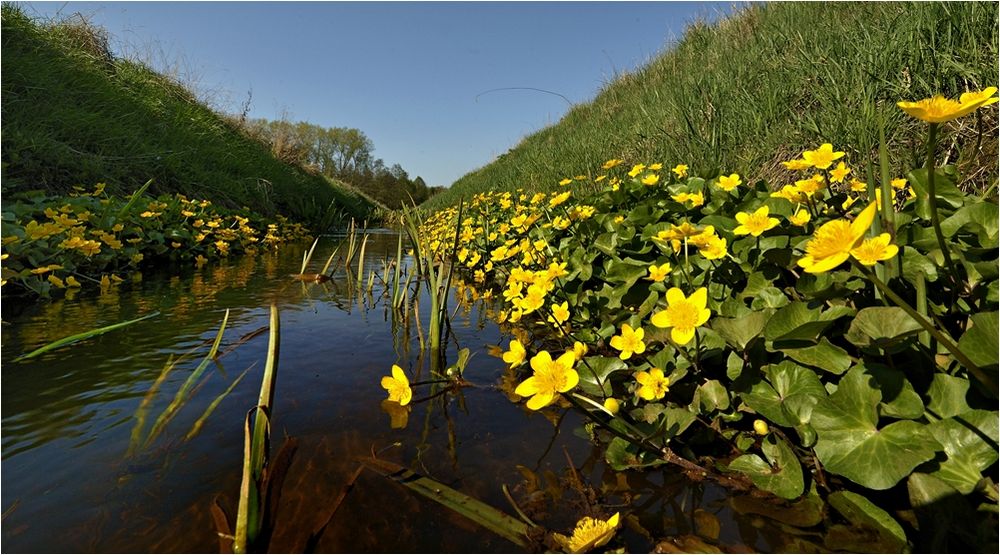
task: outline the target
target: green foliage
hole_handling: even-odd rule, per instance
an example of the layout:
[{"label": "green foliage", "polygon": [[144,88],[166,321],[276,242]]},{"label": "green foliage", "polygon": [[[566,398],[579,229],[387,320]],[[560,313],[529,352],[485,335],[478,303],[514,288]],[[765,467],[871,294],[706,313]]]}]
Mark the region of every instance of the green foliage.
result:
[{"label": "green foliage", "polygon": [[105,182],[112,194],[123,195],[133,191],[153,177],[152,194],[178,193],[207,198],[230,209],[245,206],[265,215],[283,214],[316,227],[330,223],[322,221],[331,203],[349,216],[365,219],[374,206],[371,201],[344,185],[276,159],[265,145],[245,133],[237,120],[213,112],[179,84],[139,63],[112,56],[105,32],[81,20],[44,25],[31,21],[18,6],[4,3],[2,10],[2,63],[4,67],[2,121],[3,194],[38,189],[51,193],[67,193],[77,184]]},{"label": "green foliage", "polygon": [[[494,161],[460,178],[444,193],[429,200],[428,207],[440,208],[480,192],[517,189],[552,191],[561,179],[577,175],[593,161],[611,158],[687,163],[706,179],[735,170],[753,179],[773,181],[782,173],[778,162],[818,142],[832,142],[852,154],[875,160],[880,130],[884,126],[889,158],[903,165],[921,160],[920,145],[912,140],[915,123],[896,110],[895,101],[941,94],[953,97],[964,91],[994,85],[998,69],[998,14],[995,4],[984,2],[942,3],[870,3],[848,2],[829,5],[813,3],[772,3],[748,5],[715,24],[693,23],[679,41],[638,71],[619,75],[591,102],[574,106],[557,124],[534,133]],[[994,112],[965,127],[947,151],[961,162],[965,189],[984,191],[995,183],[993,170],[997,165],[997,119]]]},{"label": "green foliage", "polygon": [[272,220],[245,210],[230,210],[214,205],[210,201],[190,199],[178,194],[153,198],[143,194],[144,186],[127,198],[108,195],[104,184],[99,184],[92,192],[84,192],[80,186],[68,196],[52,196],[39,193],[13,195],[4,199],[0,229],[3,245],[2,277],[5,295],[17,286],[24,292],[45,297],[63,289],[68,293],[79,287],[107,289],[126,275],[154,261],[197,266],[238,253],[253,254],[281,243],[307,237],[305,228],[280,216]]},{"label": "green foliage", "polygon": [[[604,163],[605,178],[569,184],[561,193],[498,192],[473,196],[462,216],[450,208],[428,218],[419,239],[438,260],[454,260],[474,298],[503,299],[494,319],[515,328],[529,359],[551,360],[570,350],[577,355],[572,369],[534,364],[513,367],[505,383],[547,387],[593,420],[609,466],[619,470],[671,463],[702,477],[721,469],[718,480],[756,486],[788,501],[815,490],[820,506],[829,502],[849,524],[830,522],[823,541],[827,549],[900,550],[927,537],[927,529],[908,528],[892,519],[893,500],[908,487],[912,497],[956,495],[958,505],[980,518],[996,518],[997,446],[997,257],[995,228],[987,220],[997,205],[968,193],[955,166],[935,169],[954,184],[934,213],[927,214],[902,181],[893,186],[888,215],[867,194],[867,186],[837,178],[830,165],[792,170],[807,171],[789,190],[772,193],[766,183],[744,184],[727,191],[717,179],[702,179],[655,165],[622,166],[619,159]],[[962,532],[963,546],[980,549],[994,540]],[[949,223],[943,248],[934,230],[936,218]],[[792,222],[792,214],[809,213],[809,222]],[[953,266],[940,253],[949,251]]]}]

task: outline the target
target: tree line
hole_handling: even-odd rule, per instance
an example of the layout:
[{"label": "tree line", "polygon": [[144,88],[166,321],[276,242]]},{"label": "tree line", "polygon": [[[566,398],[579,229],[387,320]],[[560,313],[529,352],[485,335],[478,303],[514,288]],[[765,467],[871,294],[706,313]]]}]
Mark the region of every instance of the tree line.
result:
[{"label": "tree line", "polygon": [[391,208],[398,208],[403,204],[420,203],[445,187],[429,187],[419,175],[413,178],[398,164],[388,165],[381,159],[374,156],[374,144],[362,131],[353,128],[341,127],[326,128],[306,122],[273,121],[264,119],[248,120],[245,125],[251,135],[269,145],[275,156],[284,161],[301,165],[307,169],[347,183]]}]

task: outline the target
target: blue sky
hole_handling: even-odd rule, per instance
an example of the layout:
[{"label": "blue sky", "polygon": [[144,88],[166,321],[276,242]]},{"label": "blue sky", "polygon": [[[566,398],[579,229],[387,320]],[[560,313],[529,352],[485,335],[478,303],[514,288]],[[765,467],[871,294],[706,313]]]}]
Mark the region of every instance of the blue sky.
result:
[{"label": "blue sky", "polygon": [[467,172],[483,166],[533,132],[558,121],[570,105],[557,95],[528,90],[494,90],[524,86],[559,93],[573,103],[587,103],[618,73],[632,71],[682,36],[685,26],[698,19],[715,20],[731,9],[728,3],[664,2],[343,2],[25,2],[26,12],[42,16],[84,14],[111,33],[116,52],[139,56],[161,71],[174,72],[223,110],[235,113],[252,89],[251,117],[306,121],[326,127],[356,127],[374,141],[376,155],[390,165],[397,162],[413,177],[421,175],[429,185],[449,185]]}]

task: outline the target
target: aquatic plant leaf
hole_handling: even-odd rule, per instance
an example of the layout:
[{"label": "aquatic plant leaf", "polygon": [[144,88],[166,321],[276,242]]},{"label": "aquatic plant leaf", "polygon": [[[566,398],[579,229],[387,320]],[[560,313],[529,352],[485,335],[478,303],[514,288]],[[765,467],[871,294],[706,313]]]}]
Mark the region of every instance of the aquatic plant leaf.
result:
[{"label": "aquatic plant leaf", "polygon": [[815,482],[813,480],[808,494],[800,500],[793,503],[782,502],[778,503],[773,499],[764,499],[750,495],[739,495],[730,497],[729,501],[734,511],[740,514],[755,514],[767,517],[784,524],[791,526],[805,528],[814,526],[823,521],[824,502],[817,492]]},{"label": "aquatic plant leaf", "polygon": [[529,528],[527,524],[489,505],[438,482],[399,465],[379,459],[365,458],[360,460],[365,466],[387,477],[421,495],[446,507],[521,547],[527,547]]},{"label": "aquatic plant leaf", "polygon": [[967,329],[958,342],[959,349],[964,353],[978,366],[986,372],[995,371],[998,364],[998,353],[1000,353],[1000,320],[998,320],[998,312],[975,313],[971,318],[973,326]]},{"label": "aquatic plant leaf", "polygon": [[754,454],[742,455],[731,462],[728,466],[729,470],[742,472],[748,476],[756,486],[785,499],[795,499],[802,494],[804,487],[803,475],[801,465],[788,443],[772,434],[763,441],[761,448],[767,458],[767,462]]},{"label": "aquatic plant leaf", "polygon": [[929,400],[926,408],[939,418],[949,418],[970,410],[966,397],[970,387],[970,381],[964,378],[956,377],[941,373],[935,373],[927,392]]},{"label": "aquatic plant leaf", "polygon": [[913,421],[895,422],[881,429],[877,427],[878,421],[877,407],[881,399],[881,393],[871,382],[871,378],[864,373],[863,367],[857,366],[843,376],[835,393],[820,400],[812,410],[811,423],[818,435],[815,452],[827,471],[843,476],[863,486],[878,490],[888,489],[904,478],[919,464],[931,459],[941,447],[930,433],[926,426]]},{"label": "aquatic plant leaf", "polygon": [[199,433],[204,424],[224,398],[228,396],[232,391],[242,380],[253,366],[248,368],[239,376],[220,394],[211,402],[199,418],[198,418],[184,438],[185,442],[189,440]]},{"label": "aquatic plant leaf", "polygon": [[171,402],[155,421],[146,438],[144,446],[148,447],[155,441],[166,426],[187,402],[190,398],[192,389],[200,378],[208,366],[216,357],[229,317],[229,310],[227,309],[213,343],[208,353],[188,377],[175,394]]},{"label": "aquatic plant leaf", "polygon": [[17,357],[11,362],[16,362],[32,358],[50,351],[81,341],[121,328],[158,316],[161,312],[157,311],[148,315],[131,320],[91,330],[60,339],[28,353]]},{"label": "aquatic plant leaf", "polygon": [[729,344],[740,350],[745,350],[748,344],[760,335],[771,316],[771,311],[764,310],[752,312],[740,318],[730,318],[718,317],[710,321],[712,328]]},{"label": "aquatic plant leaf", "polygon": [[730,404],[730,399],[727,390],[719,380],[708,380],[697,388],[695,395],[695,401],[700,405],[701,413],[706,413],[718,410],[725,410],[729,408]]},{"label": "aquatic plant leaf", "polygon": [[753,385],[751,391],[743,395],[743,401],[757,412],[778,425],[792,427],[809,422],[814,407],[821,399],[826,397],[826,391],[814,371],[800,366],[790,361],[785,361],[779,364],[770,366],[764,371],[768,381],[759,381]]},{"label": "aquatic plant leaf", "polygon": [[922,326],[907,314],[903,309],[896,307],[869,307],[859,311],[857,315],[852,322],[850,328],[845,337],[854,344],[862,347],[870,345],[887,346],[913,335],[923,330]]},{"label": "aquatic plant leaf", "polygon": [[990,248],[997,247],[998,225],[998,218],[1000,218],[1000,207],[994,202],[978,202],[962,207],[951,216],[940,222],[940,228],[945,237],[951,237],[961,229],[966,228],[972,229],[977,233],[980,246]]},{"label": "aquatic plant leaf", "polygon": [[840,525],[831,526],[826,538],[826,544],[829,549],[857,552],[875,552],[896,553],[901,552],[907,543],[906,535],[900,524],[887,513],[863,496],[853,492],[844,490],[831,493],[826,500],[832,506],[853,525],[863,530],[856,530]]},{"label": "aquatic plant leaf", "polygon": [[816,345],[792,348],[775,348],[779,351],[787,355],[794,360],[800,363],[819,368],[825,371],[840,375],[849,369],[852,361],[850,355],[843,349],[833,344],[825,337],[821,337]]},{"label": "aquatic plant leaf", "polygon": [[607,357],[591,356],[584,359],[577,367],[577,372],[579,376],[579,386],[582,391],[591,395],[606,396],[611,394],[611,385],[607,378],[614,372],[627,369],[627,364],[618,357]]},{"label": "aquatic plant leaf", "polygon": [[781,341],[816,341],[820,334],[838,318],[851,315],[855,311],[847,307],[834,307],[824,312],[821,307],[810,308],[808,303],[797,301],[777,310],[770,318],[764,330],[764,335],[767,340],[776,342]]},{"label": "aquatic plant leaf", "polygon": [[948,459],[940,463],[940,468],[931,474],[947,483],[963,494],[970,494],[983,478],[982,472],[998,461],[998,441],[1000,437],[997,411],[972,410],[956,416],[935,422],[928,426],[932,434],[943,446]]},{"label": "aquatic plant leaf", "polygon": [[882,416],[909,419],[918,419],[923,415],[925,408],[922,400],[902,371],[878,364],[869,363],[864,365],[866,374],[874,379],[881,394],[881,399],[879,411]]}]

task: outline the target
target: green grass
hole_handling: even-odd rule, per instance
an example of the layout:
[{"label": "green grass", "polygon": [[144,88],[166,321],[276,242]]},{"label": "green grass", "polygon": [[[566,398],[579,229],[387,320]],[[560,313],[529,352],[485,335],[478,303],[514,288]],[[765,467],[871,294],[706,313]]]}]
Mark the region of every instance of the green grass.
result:
[{"label": "green grass", "polygon": [[[923,146],[913,128],[922,124],[905,116],[894,104],[899,100],[917,100],[939,93],[949,96],[997,85],[998,59],[997,3],[777,3],[750,6],[713,25],[693,24],[677,44],[634,73],[624,75],[604,88],[594,101],[573,107],[561,121],[530,136],[495,161],[462,177],[448,190],[425,203],[430,210],[456,203],[458,198],[489,190],[553,190],[561,179],[585,173],[595,177],[605,159],[620,158],[630,162],[688,163],[692,172],[706,178],[737,171],[748,181],[764,179],[779,187],[789,174],[778,163],[829,141],[856,160],[877,160],[879,129],[883,121],[893,169],[919,165]],[[941,146],[952,160],[971,160],[961,173],[969,177],[968,186],[983,190],[995,183],[997,160],[997,111],[983,110],[981,154],[972,156],[979,132],[975,117],[952,125],[954,141]]]},{"label": "green grass", "polygon": [[151,195],[176,192],[213,201],[234,208],[246,206],[265,215],[282,214],[317,227],[353,217],[365,220],[378,205],[350,187],[274,159],[268,148],[244,134],[236,120],[219,114],[202,104],[185,87],[139,63],[112,56],[102,30],[81,22],[45,25],[31,20],[16,6],[5,4],[2,9],[2,129],[3,195],[39,188],[52,193],[66,193],[74,186],[107,182],[109,193],[127,195],[153,177]]}]

